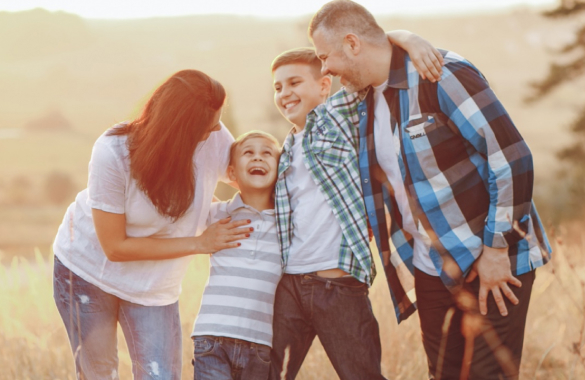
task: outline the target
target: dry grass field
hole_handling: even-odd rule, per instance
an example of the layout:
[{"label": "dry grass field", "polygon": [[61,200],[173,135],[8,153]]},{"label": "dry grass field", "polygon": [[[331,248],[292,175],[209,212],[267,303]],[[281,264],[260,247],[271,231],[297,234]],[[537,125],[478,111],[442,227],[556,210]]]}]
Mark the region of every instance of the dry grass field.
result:
[{"label": "dry grass field", "polygon": [[[554,252],[553,262],[537,271],[537,278],[533,290],[527,325],[521,380],[576,380],[585,378],[585,302],[585,239],[577,233],[583,228],[574,226],[555,233],[550,230]],[[31,379],[74,379],[73,359],[64,328],[52,299],[52,254],[36,250],[33,260],[17,257],[0,261],[0,380]],[[425,378],[425,358],[421,343],[417,314],[397,327],[385,281],[380,274],[370,292],[371,301],[380,326],[383,350],[383,373],[390,379],[405,380]],[[192,346],[189,336],[208,274],[208,258],[201,256],[193,260],[184,281],[180,304],[183,333],[183,379],[192,379]],[[318,341],[315,341],[298,376],[299,380],[338,379]],[[120,374],[122,379],[131,379],[131,364],[121,331],[119,337]]]}]

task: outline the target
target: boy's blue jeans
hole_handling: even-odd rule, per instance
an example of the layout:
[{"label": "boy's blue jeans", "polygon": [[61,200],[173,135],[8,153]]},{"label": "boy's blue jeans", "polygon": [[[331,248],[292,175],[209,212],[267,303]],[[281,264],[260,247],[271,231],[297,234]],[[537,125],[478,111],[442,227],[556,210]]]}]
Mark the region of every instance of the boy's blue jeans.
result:
[{"label": "boy's blue jeans", "polygon": [[208,336],[193,336],[194,346],[194,380],[267,380],[270,368],[270,347],[238,339],[224,337]]},{"label": "boy's blue jeans", "polygon": [[86,380],[103,379],[118,380],[117,326],[120,322],[126,340],[132,362],[134,380],[144,379],[179,380],[181,376],[182,357],[181,344],[181,327],[179,317],[178,302],[165,306],[144,306],[125,301],[85,281],[67,268],[55,256],[54,275],[54,299],[68,334],[75,362],[77,378]]},{"label": "boy's blue jeans", "polygon": [[280,375],[284,365],[285,349],[289,346],[290,358],[287,367],[286,380],[291,380],[295,378],[316,335],[318,336],[332,364],[341,380],[377,380],[384,379],[381,373],[381,348],[378,324],[373,313],[369,299],[367,286],[352,277],[325,278],[312,274],[293,275],[285,274],[281,280],[276,291],[273,328],[274,332],[270,376],[270,380],[281,380]]}]

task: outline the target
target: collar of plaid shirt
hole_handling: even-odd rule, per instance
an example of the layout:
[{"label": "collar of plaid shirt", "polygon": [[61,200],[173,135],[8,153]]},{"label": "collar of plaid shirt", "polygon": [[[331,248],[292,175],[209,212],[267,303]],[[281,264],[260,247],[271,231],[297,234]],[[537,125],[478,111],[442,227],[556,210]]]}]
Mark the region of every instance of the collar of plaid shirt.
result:
[{"label": "collar of plaid shirt", "polygon": [[[358,127],[348,120],[347,115],[325,105],[321,105],[309,113],[302,142],[303,160],[312,178],[322,191],[342,229],[342,239],[339,257],[338,268],[344,270],[363,283],[371,285],[376,273],[369,244],[369,237],[365,206],[362,193],[357,155]],[[283,257],[283,266],[287,264],[293,232],[292,211],[286,183],[287,179],[286,173],[291,164],[292,146],[294,142],[294,136],[291,130],[284,143],[279,165],[275,194],[278,236]]]}]

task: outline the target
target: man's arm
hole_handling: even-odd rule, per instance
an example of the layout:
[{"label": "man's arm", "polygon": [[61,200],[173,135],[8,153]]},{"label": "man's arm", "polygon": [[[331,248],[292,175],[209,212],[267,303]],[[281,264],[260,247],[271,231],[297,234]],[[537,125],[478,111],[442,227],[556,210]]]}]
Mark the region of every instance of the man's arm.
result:
[{"label": "man's arm", "polygon": [[485,315],[487,311],[487,296],[491,291],[502,315],[508,315],[502,293],[515,304],[519,303],[507,283],[521,287],[521,282],[512,275],[507,247],[523,238],[514,227],[516,223],[524,229],[530,218],[533,184],[533,174],[532,157],[529,149],[504,108],[490,88],[486,80],[476,69],[466,62],[458,61],[448,64],[443,68],[451,74],[445,76],[437,85],[439,102],[441,109],[457,127],[465,139],[473,145],[475,149],[487,159],[488,167],[488,189],[490,196],[490,203],[483,238],[484,250],[474,264],[466,281],[471,281],[478,276],[480,281],[479,301],[481,313]]}]

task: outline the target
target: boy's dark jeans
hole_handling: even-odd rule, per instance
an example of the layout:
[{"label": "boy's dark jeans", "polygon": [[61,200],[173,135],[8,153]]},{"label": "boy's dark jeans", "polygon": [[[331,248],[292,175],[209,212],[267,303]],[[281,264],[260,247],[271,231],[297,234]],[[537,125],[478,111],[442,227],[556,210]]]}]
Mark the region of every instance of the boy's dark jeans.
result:
[{"label": "boy's dark jeans", "polygon": [[270,367],[270,347],[243,340],[224,337],[208,336],[193,336],[194,346],[194,380],[264,380],[268,378]]},{"label": "boy's dark jeans", "polygon": [[270,380],[280,380],[286,346],[290,347],[290,358],[287,368],[286,380],[295,378],[316,335],[318,336],[332,364],[341,380],[372,380],[385,379],[381,374],[381,348],[378,324],[373,314],[369,299],[367,286],[352,277],[324,278],[311,274],[295,275],[285,274],[278,285],[275,299],[273,328],[274,332],[270,376]]},{"label": "boy's dark jeans", "polygon": [[[424,347],[428,358],[429,379],[460,380],[462,367],[468,367],[469,380],[517,380],[522,351],[526,318],[533,283],[535,276],[534,271],[516,277],[522,282],[522,287],[509,286],[519,300],[519,305],[514,305],[504,296],[508,313],[507,317],[502,317],[490,291],[488,298],[488,314],[484,317],[479,316],[476,306],[479,289],[478,278],[463,287],[469,296],[463,304],[457,303],[455,297],[444,285],[439,277],[429,275],[415,268],[415,286]],[[462,308],[467,310],[469,324],[476,327],[477,338],[473,339],[473,347],[469,346],[468,349],[472,355],[471,362],[464,366],[464,357],[466,341],[462,331],[462,319],[465,318]],[[442,331],[447,311],[452,308],[454,312],[448,328],[445,342]]]}]

